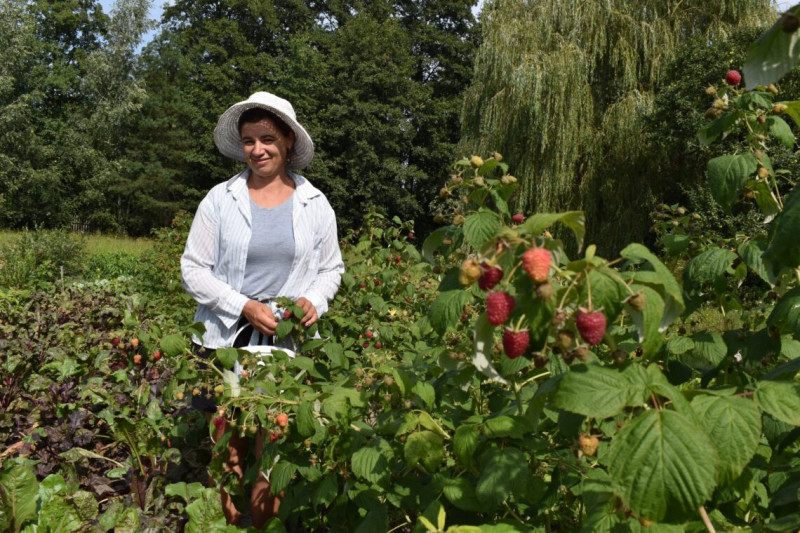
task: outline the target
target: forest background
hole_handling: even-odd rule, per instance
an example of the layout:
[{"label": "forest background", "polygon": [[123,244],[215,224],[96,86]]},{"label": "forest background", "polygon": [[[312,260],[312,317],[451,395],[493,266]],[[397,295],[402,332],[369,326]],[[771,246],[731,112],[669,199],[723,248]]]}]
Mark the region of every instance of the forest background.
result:
[{"label": "forest background", "polygon": [[[279,0],[177,1],[165,6],[158,24],[148,18],[154,5],[148,0],[118,0],[112,7],[92,0],[8,0],[0,4],[0,224],[5,228],[78,228],[140,237],[169,224],[180,210],[192,212],[209,187],[240,170],[216,152],[211,135],[217,116],[231,104],[258,90],[270,90],[292,101],[299,117],[315,140],[317,155],[305,174],[327,194],[337,213],[341,232],[358,227],[368,208],[415,222],[421,236],[439,225],[447,206],[438,196],[452,159],[476,153],[502,152],[522,185],[513,207],[520,212],[583,210],[587,215],[587,240],[607,249],[649,240],[652,206],[680,201],[703,209],[705,162],[715,154],[696,140],[696,125],[710,101],[703,88],[719,83],[728,69],[740,67],[746,46],[774,20],[776,5],[768,0],[693,2],[616,2],[616,8],[571,0],[497,0],[483,3],[479,15],[474,0],[325,1]],[[796,158],[786,149],[776,161],[792,171]],[[791,98],[794,81],[789,76],[780,89]]]}]

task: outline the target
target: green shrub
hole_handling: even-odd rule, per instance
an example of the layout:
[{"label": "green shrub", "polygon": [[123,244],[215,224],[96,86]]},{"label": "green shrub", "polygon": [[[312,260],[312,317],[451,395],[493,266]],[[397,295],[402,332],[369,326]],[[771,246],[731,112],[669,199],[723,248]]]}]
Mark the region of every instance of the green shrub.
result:
[{"label": "green shrub", "polygon": [[90,256],[83,270],[83,278],[88,281],[106,279],[114,279],[124,276],[134,276],[137,274],[140,262],[136,255],[126,251],[114,251],[110,252],[104,252]]},{"label": "green shrub", "polygon": [[137,282],[139,290],[161,294],[185,294],[181,286],[180,259],[184,249],[193,218],[192,214],[182,211],[174,218],[170,227],[161,228],[154,231],[154,243],[152,249],[146,251],[142,254]]},{"label": "green shrub", "polygon": [[13,288],[35,288],[80,274],[83,266],[85,242],[74,234],[64,230],[45,230],[38,228],[33,231],[25,231],[12,243],[3,246],[0,250],[0,285]]}]

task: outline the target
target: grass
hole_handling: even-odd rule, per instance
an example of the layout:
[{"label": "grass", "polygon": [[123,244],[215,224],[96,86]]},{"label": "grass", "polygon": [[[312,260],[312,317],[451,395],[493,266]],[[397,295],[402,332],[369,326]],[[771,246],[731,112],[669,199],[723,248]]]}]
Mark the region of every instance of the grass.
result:
[{"label": "grass", "polygon": [[[80,235],[84,238],[86,256],[91,256],[103,253],[120,251],[124,251],[136,256],[140,256],[153,246],[153,240],[148,238],[131,238],[106,235],[97,233]],[[0,248],[8,244],[12,244],[22,232],[16,231],[0,230]]]}]

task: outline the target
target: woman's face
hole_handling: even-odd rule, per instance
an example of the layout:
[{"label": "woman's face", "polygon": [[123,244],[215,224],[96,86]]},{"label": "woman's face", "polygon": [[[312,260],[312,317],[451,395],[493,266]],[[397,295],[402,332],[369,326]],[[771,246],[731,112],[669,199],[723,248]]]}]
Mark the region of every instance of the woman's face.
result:
[{"label": "woman's face", "polygon": [[243,122],[240,133],[242,141],[244,157],[251,170],[252,175],[259,178],[270,180],[278,176],[286,174],[287,156],[293,145],[294,141],[294,135],[285,136],[270,118],[264,118],[254,122]]}]

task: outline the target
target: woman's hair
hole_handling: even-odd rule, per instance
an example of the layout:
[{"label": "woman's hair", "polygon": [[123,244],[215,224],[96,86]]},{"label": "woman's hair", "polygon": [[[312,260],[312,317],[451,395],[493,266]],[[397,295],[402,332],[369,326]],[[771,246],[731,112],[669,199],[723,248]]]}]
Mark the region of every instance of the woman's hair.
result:
[{"label": "woman's hair", "polygon": [[242,126],[246,123],[255,123],[265,119],[271,120],[278,130],[287,138],[293,135],[293,130],[276,114],[266,109],[258,107],[254,107],[247,110],[242,113],[239,118],[237,128],[241,134]]}]

